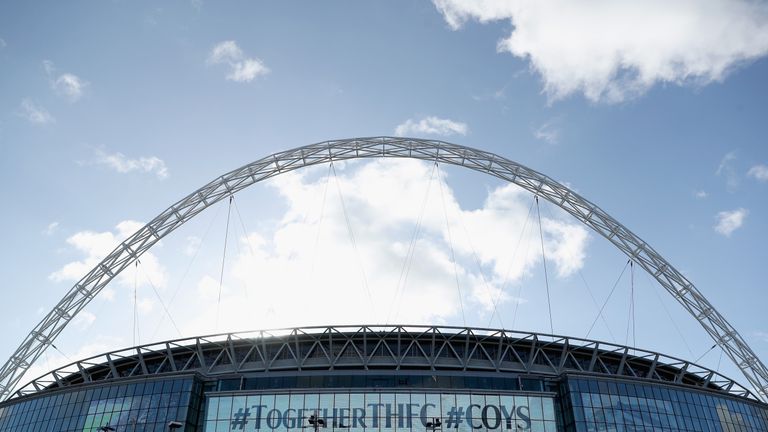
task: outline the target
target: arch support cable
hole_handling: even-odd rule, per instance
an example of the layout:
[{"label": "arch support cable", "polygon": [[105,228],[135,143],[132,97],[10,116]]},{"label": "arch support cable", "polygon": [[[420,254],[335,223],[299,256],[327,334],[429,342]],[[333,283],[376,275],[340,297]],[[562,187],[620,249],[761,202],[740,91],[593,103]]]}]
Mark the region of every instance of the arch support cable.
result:
[{"label": "arch support cable", "polygon": [[211,205],[257,182],[303,167],[344,160],[368,158],[411,158],[465,167],[511,182],[556,205],[608,240],[658,281],[698,322],[743,373],[761,400],[768,402],[768,369],[736,330],[706,299],[693,284],[649,245],[599,207],[550,177],[522,165],[489,152],[439,141],[396,137],[372,137],[327,141],[277,153],[226,173],[176,202],[127,239],[75,284],[55,307],[34,328],[0,369],[0,400],[8,399],[24,374],[74,317],[116,276],[161,239]]}]

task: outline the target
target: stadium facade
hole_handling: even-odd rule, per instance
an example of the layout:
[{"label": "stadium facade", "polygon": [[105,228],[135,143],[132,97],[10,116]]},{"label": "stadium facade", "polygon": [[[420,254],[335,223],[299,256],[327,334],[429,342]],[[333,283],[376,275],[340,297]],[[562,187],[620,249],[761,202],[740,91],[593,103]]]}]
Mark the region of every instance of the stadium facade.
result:
[{"label": "stadium facade", "polygon": [[[49,431],[58,432],[187,430],[194,432],[320,430],[396,432],[417,430],[430,432],[467,431],[768,431],[768,367],[692,282],[647,243],[599,207],[556,180],[497,154],[439,141],[397,137],[370,137],[328,141],[283,151],[255,161],[220,176],[170,206],[121,243],[82,277],[29,333],[0,369],[0,431]],[[590,340],[515,331],[453,327],[385,326],[318,327],[219,335],[176,340],[111,352],[67,365],[21,386],[21,379],[70,322],[116,277],[159,241],[209,207],[258,182],[304,167],[362,158],[408,158],[467,168],[507,181],[561,208],[614,246],[648,274],[698,322],[712,340],[744,375],[746,386],[693,363],[646,350]]]},{"label": "stadium facade", "polygon": [[663,354],[602,342],[558,336],[500,330],[453,327],[391,326],[346,326],[303,328],[217,335],[170,341],[107,353],[56,369],[20,388],[10,400],[0,404],[0,431],[164,431],[174,428],[204,432],[313,430],[318,431],[545,431],[768,431],[768,405],[760,402],[750,390],[714,371]]}]

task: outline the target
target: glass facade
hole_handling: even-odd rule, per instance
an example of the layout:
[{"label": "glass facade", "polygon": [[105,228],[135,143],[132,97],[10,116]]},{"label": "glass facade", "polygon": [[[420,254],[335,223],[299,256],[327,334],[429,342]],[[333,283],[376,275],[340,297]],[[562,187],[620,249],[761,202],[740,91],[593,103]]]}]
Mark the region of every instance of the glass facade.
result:
[{"label": "glass facade", "polygon": [[484,376],[456,372],[432,377],[417,373],[399,375],[379,372],[353,375],[347,371],[322,375],[310,371],[304,376],[292,374],[229,375],[225,378],[209,379],[189,374],[163,378],[118,380],[108,383],[80,385],[67,389],[39,393],[0,404],[0,432],[97,432],[106,425],[118,432],[167,432],[170,420],[184,424],[178,432],[285,432],[305,429],[309,432],[349,431],[354,432],[491,432],[543,432],[652,431],[669,432],[710,431],[725,432],[768,431],[768,405],[711,391],[646,381],[571,374],[558,377],[511,376],[489,373]]},{"label": "glass facade", "polygon": [[146,380],[129,383],[88,387],[75,391],[60,391],[45,396],[35,397],[0,407],[0,431],[27,432],[94,432],[105,426],[110,426],[117,431],[136,432],[156,432],[167,431],[168,421],[180,421],[185,423],[187,431],[196,431],[197,415],[201,401],[202,386],[192,377],[179,377],[171,379]]},{"label": "glass facade", "polygon": [[768,409],[764,406],[728,397],[723,397],[704,392],[647,383],[640,383],[617,380],[570,377],[562,385],[562,398],[564,405],[564,421],[567,431],[584,432],[607,431],[698,431],[739,432],[768,431]]},{"label": "glass facade", "polygon": [[501,430],[547,432],[556,432],[555,400],[552,396],[516,394],[382,392],[350,392],[316,393],[293,392],[289,393],[236,394],[232,395],[211,395],[206,400],[204,432],[257,431],[285,431],[317,428],[326,431],[378,431],[382,432],[438,430],[473,431]]}]

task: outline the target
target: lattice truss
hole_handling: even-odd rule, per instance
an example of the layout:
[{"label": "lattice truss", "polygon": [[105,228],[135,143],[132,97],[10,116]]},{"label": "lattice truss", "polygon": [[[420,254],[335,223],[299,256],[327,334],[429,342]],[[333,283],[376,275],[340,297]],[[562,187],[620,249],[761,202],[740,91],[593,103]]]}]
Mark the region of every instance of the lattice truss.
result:
[{"label": "lattice truss", "polygon": [[684,360],[649,351],[586,339],[502,330],[455,327],[415,326],[341,326],[337,327],[311,327],[244,333],[232,333],[174,340],[106,353],[73,363],[50,372],[25,385],[16,394],[20,396],[44,390],[122,378],[180,373],[196,373],[206,377],[247,373],[358,370],[374,369],[378,372],[409,370],[440,371],[471,371],[557,377],[567,373],[603,375],[683,385],[716,391],[757,400],[749,390],[719,373]]},{"label": "lattice truss", "polygon": [[25,372],[70,322],[111,280],[161,239],[208,207],[249,186],[282,173],[309,166],[344,160],[367,158],[411,158],[464,167],[508,181],[558,206],[609,241],[657,280],[699,323],[742,372],[761,400],[768,403],[768,369],[730,323],[712,306],[695,286],[648,244],[600,208],[560,183],[541,173],[492,153],[439,141],[392,137],[375,137],[327,141],[274,154],[224,174],[176,202],[124,241],[70,289],[61,301],[34,328],[0,369],[0,399],[9,398]]}]

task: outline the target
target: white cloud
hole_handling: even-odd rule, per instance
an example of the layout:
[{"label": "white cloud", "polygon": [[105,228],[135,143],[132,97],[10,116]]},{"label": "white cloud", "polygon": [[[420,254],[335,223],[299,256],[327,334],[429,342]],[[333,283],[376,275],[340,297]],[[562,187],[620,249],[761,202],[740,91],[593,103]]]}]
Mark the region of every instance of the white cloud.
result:
[{"label": "white cloud", "polygon": [[115,290],[108,286],[108,287],[103,288],[99,295],[100,297],[105,299],[106,301],[110,301],[110,302],[115,300],[116,294]]},{"label": "white cloud", "polygon": [[[68,262],[49,275],[50,279],[56,282],[75,282],[79,280],[105,257],[122,241],[141,228],[144,224],[140,222],[127,220],[117,224],[114,231],[97,232],[91,231],[79,231],[65,240],[72,250],[82,256],[80,259]],[[153,285],[158,288],[166,287],[168,277],[165,269],[160,263],[157,257],[151,252],[145,252],[140,259],[142,264],[127,269],[118,275],[115,282],[124,287],[133,288],[135,283],[138,287]]]},{"label": "white cloud", "polygon": [[57,76],[56,75],[56,69],[51,61],[45,60],[43,64],[50,81],[51,86],[57,94],[66,97],[69,101],[74,102],[78,101],[82,96],[85,89],[89,84],[88,82],[71,73],[63,73]]},{"label": "white cloud", "polygon": [[52,235],[57,231],[59,226],[59,222],[55,221],[51,223],[47,225],[47,227],[41,232],[45,235],[48,236]]},{"label": "white cloud", "polygon": [[156,302],[153,298],[144,297],[137,299],[136,306],[138,310],[141,314],[148,314],[152,312],[155,308]]},{"label": "white cloud", "polygon": [[618,102],[643,94],[654,85],[667,83],[703,85],[723,80],[731,70],[747,61],[762,57],[768,53],[768,7],[765,3],[746,0],[655,0],[636,1],[595,0],[587,4],[571,0],[540,1],[536,0],[432,0],[452,29],[459,29],[466,21],[475,20],[483,23],[502,20],[512,23],[511,33],[499,41],[497,49],[530,62],[530,67],[541,76],[546,94],[554,101],[579,92],[591,101]]},{"label": "white cloud", "polygon": [[55,122],[55,118],[44,108],[35,104],[34,102],[29,99],[23,99],[20,106],[20,109],[17,114],[24,118],[31,123],[42,125],[53,123]]},{"label": "white cloud", "polygon": [[747,173],[747,175],[754,178],[759,181],[764,182],[768,182],[768,166],[763,164],[752,166]]},{"label": "white cloud", "polygon": [[6,41],[2,38],[0,38],[0,49],[4,49],[7,45]]},{"label": "white cloud", "polygon": [[[338,179],[355,239],[357,254],[351,244],[344,211],[339,200],[335,177],[330,178],[324,210],[319,210],[326,185],[326,178],[313,179],[305,172],[288,173],[275,178],[270,183],[286,201],[288,207],[276,229],[264,229],[239,238],[240,245],[226,272],[219,305],[219,274],[213,272],[198,279],[196,305],[185,305],[186,316],[195,317],[180,324],[184,332],[192,334],[211,331],[211,323],[219,321],[218,331],[251,328],[318,324],[376,322],[444,323],[461,315],[455,277],[459,278],[467,315],[489,317],[495,303],[526,302],[509,294],[507,285],[528,277],[541,262],[541,253],[511,255],[510,245],[522,237],[521,250],[539,251],[539,232],[531,228],[535,222],[528,221],[526,232],[521,236],[521,229],[526,223],[532,197],[514,185],[501,186],[492,191],[481,208],[472,210],[462,209],[447,184],[442,184],[445,208],[436,176],[429,187],[431,164],[408,160],[384,160],[339,169]],[[542,218],[547,257],[559,277],[567,277],[583,265],[588,236],[585,228],[577,223],[558,219]],[[403,266],[411,246],[412,231],[422,204],[424,208],[419,238],[415,243],[410,266]],[[451,243],[446,229],[445,211],[451,223]],[[452,243],[456,254],[456,277],[450,251]],[[313,203],[316,210],[306,214],[308,203]],[[483,269],[482,275],[475,261],[475,253]],[[429,186],[427,202],[423,201]],[[243,291],[251,293],[244,299]]]},{"label": "white cloud", "polygon": [[716,217],[717,222],[714,228],[716,232],[729,238],[733,232],[741,227],[749,213],[747,209],[741,208],[735,209],[737,210],[719,212]]},{"label": "white cloud", "polygon": [[557,127],[554,119],[543,124],[538,128],[534,132],[534,137],[539,140],[543,141],[550,144],[558,144],[560,136],[560,131]]},{"label": "white cloud", "polygon": [[73,74],[65,73],[56,78],[53,85],[55,90],[60,94],[65,96],[74,102],[80,99],[83,93],[84,88],[89,84]]},{"label": "white cloud", "polygon": [[259,58],[252,58],[246,57],[241,48],[232,40],[218,43],[211,51],[207,60],[207,64],[228,64],[231,71],[227,74],[226,79],[238,82],[249,82],[260,76],[267,75],[270,71]]},{"label": "white cloud", "polygon": [[165,163],[163,160],[155,156],[141,157],[132,159],[119,152],[109,154],[97,148],[95,158],[92,163],[106,166],[119,173],[129,173],[133,172],[152,173],[159,179],[164,179],[169,176],[169,172]]},{"label": "white cloud", "polygon": [[732,151],[724,155],[715,173],[718,176],[724,177],[729,191],[735,191],[739,184],[739,179],[735,167],[735,163],[737,159],[736,152]]},{"label": "white cloud", "polygon": [[694,192],[694,197],[698,199],[706,199],[709,195],[706,191],[702,190],[698,190]]},{"label": "white cloud", "polygon": [[73,320],[72,324],[79,329],[82,330],[89,328],[96,320],[96,315],[86,310],[84,310],[79,312]]},{"label": "white cloud", "polygon": [[194,256],[200,248],[202,241],[201,237],[193,236],[189,236],[186,238],[187,242],[182,252],[187,256]]},{"label": "white cloud", "polygon": [[408,119],[403,123],[397,126],[395,130],[395,135],[399,136],[418,135],[423,135],[427,134],[432,135],[448,136],[457,134],[462,135],[466,135],[468,131],[467,124],[446,119],[439,118],[434,116],[428,116],[417,121],[412,119]]}]

